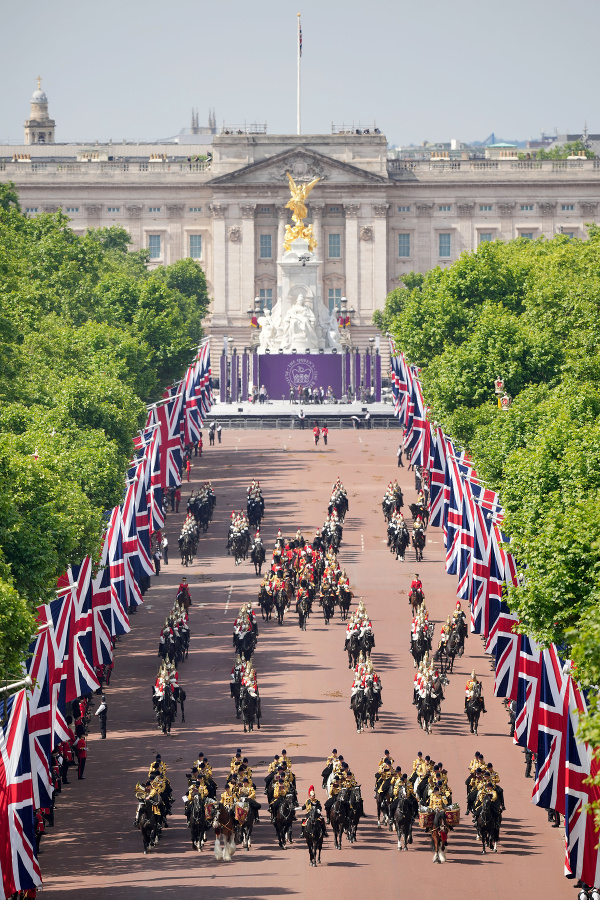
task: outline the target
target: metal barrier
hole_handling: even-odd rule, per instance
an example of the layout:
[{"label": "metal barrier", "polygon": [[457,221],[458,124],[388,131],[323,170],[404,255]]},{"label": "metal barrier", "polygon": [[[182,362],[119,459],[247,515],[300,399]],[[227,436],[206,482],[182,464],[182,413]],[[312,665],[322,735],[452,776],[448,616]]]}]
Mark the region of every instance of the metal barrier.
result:
[{"label": "metal barrier", "polygon": [[[304,430],[308,432],[312,430],[312,418],[305,417],[305,428],[301,429],[300,422],[296,415],[279,417],[254,417],[238,418],[210,417],[205,420],[205,428],[213,421],[218,421],[223,429],[234,430],[260,430],[267,429]],[[316,417],[320,426],[326,421],[328,429],[352,429],[356,427],[351,417],[339,417],[333,418],[321,415]],[[370,421],[370,429],[387,429],[401,427],[399,419],[386,417],[376,418],[372,417]],[[370,430],[365,425],[364,420],[361,420],[360,430]]]}]

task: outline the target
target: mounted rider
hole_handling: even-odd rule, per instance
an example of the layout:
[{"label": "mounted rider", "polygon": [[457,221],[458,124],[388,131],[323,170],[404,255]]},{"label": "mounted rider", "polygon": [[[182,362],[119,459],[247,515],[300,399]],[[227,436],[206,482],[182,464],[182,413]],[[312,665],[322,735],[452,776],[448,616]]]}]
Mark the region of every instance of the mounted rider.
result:
[{"label": "mounted rider", "polygon": [[481,707],[481,711],[484,713],[488,712],[485,708],[485,701],[483,695],[482,683],[477,679],[475,670],[472,670],[471,677],[466,684],[465,693],[465,713],[467,710],[467,705],[469,701],[473,699],[475,691],[477,685],[480,685],[480,695],[479,699]]},{"label": "mounted rider", "polygon": [[380,677],[374,670],[370,658],[366,665],[365,685],[370,678],[372,681],[373,694],[377,702],[377,709],[381,708],[382,704],[382,699],[381,695],[382,689],[382,682]]},{"label": "mounted rider", "polygon": [[304,829],[308,818],[308,814],[314,809],[316,812],[316,817],[322,828],[322,832],[323,836],[327,836],[327,832],[325,820],[322,814],[322,806],[319,800],[316,797],[314,785],[310,785],[308,792],[308,797],[300,810],[305,811],[306,813],[302,820],[301,831],[301,836],[304,837]]},{"label": "mounted rider", "polygon": [[242,687],[246,689],[249,695],[257,700],[256,715],[257,713],[257,726],[260,730],[260,719],[262,718],[261,705],[261,701],[258,688],[257,680],[257,676],[252,663],[251,659],[246,663],[246,667],[241,682]]}]

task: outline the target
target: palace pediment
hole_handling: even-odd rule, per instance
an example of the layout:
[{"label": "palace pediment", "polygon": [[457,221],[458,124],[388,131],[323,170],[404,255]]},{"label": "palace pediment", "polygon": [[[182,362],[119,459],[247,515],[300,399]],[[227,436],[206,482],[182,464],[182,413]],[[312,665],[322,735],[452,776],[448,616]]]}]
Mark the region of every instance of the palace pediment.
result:
[{"label": "palace pediment", "polygon": [[212,179],[211,184],[216,187],[233,187],[259,185],[280,186],[287,185],[286,173],[290,173],[295,181],[309,181],[317,177],[327,184],[369,185],[373,186],[386,184],[388,179],[356,166],[332,158],[312,150],[303,148],[299,149],[294,148]]}]

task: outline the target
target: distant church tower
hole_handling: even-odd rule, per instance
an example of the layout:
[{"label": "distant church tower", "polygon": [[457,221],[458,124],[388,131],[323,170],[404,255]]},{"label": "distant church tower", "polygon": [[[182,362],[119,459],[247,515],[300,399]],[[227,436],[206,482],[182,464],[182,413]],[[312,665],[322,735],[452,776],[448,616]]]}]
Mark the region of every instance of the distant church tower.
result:
[{"label": "distant church tower", "polygon": [[54,143],[55,135],[55,121],[49,118],[48,113],[48,99],[46,94],[41,89],[41,77],[38,76],[37,80],[38,84],[38,88],[33,94],[31,98],[30,118],[25,121],[24,130],[24,144]]}]

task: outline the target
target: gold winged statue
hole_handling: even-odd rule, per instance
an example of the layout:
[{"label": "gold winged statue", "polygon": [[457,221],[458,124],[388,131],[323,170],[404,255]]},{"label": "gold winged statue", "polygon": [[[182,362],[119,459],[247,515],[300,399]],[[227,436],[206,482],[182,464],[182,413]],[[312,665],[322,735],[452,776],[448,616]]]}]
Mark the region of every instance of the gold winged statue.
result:
[{"label": "gold winged statue", "polygon": [[310,253],[316,248],[317,244],[311,225],[305,226],[303,221],[307,214],[305,199],[320,180],[318,176],[310,182],[305,184],[296,184],[290,173],[286,173],[289,181],[291,196],[285,207],[292,210],[292,219],[295,224],[293,228],[287,224],[285,234],[284,247],[287,252],[291,249],[291,243],[298,238],[302,238],[308,241]]}]

